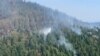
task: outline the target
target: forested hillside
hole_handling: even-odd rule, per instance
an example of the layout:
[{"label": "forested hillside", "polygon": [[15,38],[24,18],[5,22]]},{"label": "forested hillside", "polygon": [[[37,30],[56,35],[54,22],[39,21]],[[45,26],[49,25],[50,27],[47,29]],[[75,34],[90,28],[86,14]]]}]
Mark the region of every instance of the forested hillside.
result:
[{"label": "forested hillside", "polygon": [[100,37],[99,39],[100,34],[100,30],[99,28],[99,32],[97,32],[93,31],[93,34],[89,33],[89,31],[83,31],[85,32],[81,35],[78,35],[72,32],[69,33],[69,30],[65,29],[62,30],[64,34],[62,35],[65,37],[60,37],[60,34],[59,34],[55,32],[50,33],[47,37],[45,41],[43,38],[45,37],[43,35],[39,35],[34,33],[32,35],[28,35],[26,32],[26,34],[15,32],[12,33],[12,36],[6,37],[1,38],[0,41],[0,56],[100,56]]},{"label": "forested hillside", "polygon": [[0,3],[0,56],[100,56],[100,24],[98,23],[93,24],[80,21],[75,18],[65,14],[56,10],[53,10],[49,8],[47,8],[36,3],[27,2],[20,0],[1,0]]}]

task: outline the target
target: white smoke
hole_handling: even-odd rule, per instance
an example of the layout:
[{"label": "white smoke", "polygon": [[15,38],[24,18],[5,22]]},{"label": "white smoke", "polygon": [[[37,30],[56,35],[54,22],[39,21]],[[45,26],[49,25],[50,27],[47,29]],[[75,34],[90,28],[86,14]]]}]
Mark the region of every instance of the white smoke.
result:
[{"label": "white smoke", "polygon": [[25,2],[33,2],[35,0],[22,0]]},{"label": "white smoke", "polygon": [[45,41],[47,36],[50,32],[51,34],[52,29],[53,28],[50,27],[42,29],[39,31],[39,33],[44,35],[44,39]]},{"label": "white smoke", "polygon": [[46,36],[50,33],[52,29],[51,28],[50,26],[49,28],[45,28],[40,30],[39,33],[44,34]]},{"label": "white smoke", "polygon": [[72,31],[79,35],[83,34],[82,33],[80,28],[74,28],[76,27],[72,28]]},{"label": "white smoke", "polygon": [[64,36],[60,36],[60,39],[58,41],[59,45],[64,45],[66,49],[71,51],[75,54],[73,55],[76,56],[76,52],[75,49],[74,49],[72,44],[66,39],[65,38]]},{"label": "white smoke", "polygon": [[[71,51],[75,54],[73,55],[76,56],[76,52],[74,48],[73,49],[73,45],[67,40],[69,39],[64,39],[66,38],[62,35],[61,35],[58,41],[59,46],[62,45],[64,45],[66,49]],[[49,35],[52,31],[52,28],[50,27],[46,28],[44,28],[39,31],[39,33],[44,35],[44,42],[46,40],[48,33]]]}]

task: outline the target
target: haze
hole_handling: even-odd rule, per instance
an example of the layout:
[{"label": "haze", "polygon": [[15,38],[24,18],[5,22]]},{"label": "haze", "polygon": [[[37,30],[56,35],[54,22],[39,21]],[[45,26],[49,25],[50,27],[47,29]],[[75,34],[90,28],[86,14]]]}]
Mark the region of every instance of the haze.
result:
[{"label": "haze", "polygon": [[100,0],[26,0],[29,1],[39,3],[41,5],[54,9],[58,10],[67,14],[71,16],[75,17],[80,20],[87,22],[100,22]]}]

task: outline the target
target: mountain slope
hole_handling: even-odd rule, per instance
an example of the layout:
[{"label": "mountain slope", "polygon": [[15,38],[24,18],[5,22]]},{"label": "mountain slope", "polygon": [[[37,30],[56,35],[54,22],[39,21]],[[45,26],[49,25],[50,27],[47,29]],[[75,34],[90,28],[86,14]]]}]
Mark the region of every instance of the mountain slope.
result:
[{"label": "mountain slope", "polygon": [[100,54],[100,46],[99,42],[100,38],[100,24],[98,23],[88,23],[80,21],[75,18],[65,14],[56,10],[53,10],[49,8],[47,8],[36,3],[27,2],[20,0],[1,0],[0,3],[0,56],[35,56],[99,56]]},{"label": "mountain slope", "polygon": [[[22,29],[20,30],[25,31],[31,32],[29,31],[33,30],[38,30],[42,28],[48,27],[55,28],[60,28],[61,26],[70,28],[74,28],[75,26],[75,28],[84,27],[89,27],[90,25],[86,23],[76,20],[76,19],[65,14],[57,11],[54,11],[49,8],[44,7],[37,4],[36,3],[24,2],[20,0],[11,0],[5,1],[7,0],[1,0],[0,7],[1,7],[0,10],[0,19],[4,19],[2,20],[0,20],[2,24],[0,24],[4,26],[0,28],[2,29],[6,32],[14,30],[14,29],[19,31],[21,31],[17,29],[21,27]],[[8,21],[6,23],[2,22],[4,21]],[[93,27],[92,25],[91,27]],[[7,25],[9,26],[6,26]],[[5,29],[6,28],[8,29]]]}]

